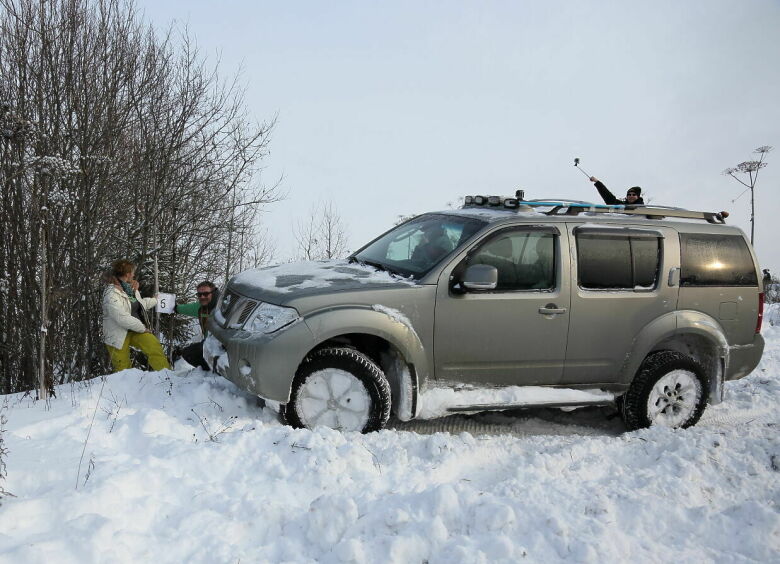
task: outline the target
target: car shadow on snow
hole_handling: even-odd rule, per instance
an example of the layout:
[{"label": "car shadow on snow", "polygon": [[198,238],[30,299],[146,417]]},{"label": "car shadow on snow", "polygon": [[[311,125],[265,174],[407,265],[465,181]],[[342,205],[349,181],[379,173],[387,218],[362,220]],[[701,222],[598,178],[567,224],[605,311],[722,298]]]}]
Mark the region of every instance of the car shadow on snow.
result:
[{"label": "car shadow on snow", "polygon": [[467,432],[473,435],[552,436],[617,436],[627,431],[615,407],[585,407],[569,411],[553,408],[536,407],[495,412],[487,412],[470,415],[456,415],[428,420],[416,420],[405,422],[393,419],[388,425],[389,429],[427,434],[446,432],[454,434]]},{"label": "car shadow on snow", "polygon": [[[466,432],[476,436],[482,435],[497,436],[503,435],[518,436],[618,436],[627,430],[615,407],[600,406],[598,407],[585,407],[568,410],[557,408],[533,407],[510,410],[485,412],[474,414],[455,414],[450,416],[427,420],[415,420],[403,422],[393,416],[385,427],[389,430],[414,432],[420,434],[431,434],[443,432],[454,434]],[[212,383],[244,398],[250,415],[269,424],[277,423],[284,424],[277,411],[266,406],[264,402],[256,396],[237,387],[227,380],[215,379]]]}]

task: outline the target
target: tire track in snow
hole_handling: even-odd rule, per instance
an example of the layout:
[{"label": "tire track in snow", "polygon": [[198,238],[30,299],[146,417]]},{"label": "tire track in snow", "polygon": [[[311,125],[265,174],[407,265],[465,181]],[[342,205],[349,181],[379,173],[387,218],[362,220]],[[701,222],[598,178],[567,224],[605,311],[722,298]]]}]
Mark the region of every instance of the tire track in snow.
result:
[{"label": "tire track in snow", "polygon": [[586,408],[576,412],[560,413],[544,408],[535,409],[524,410],[525,416],[514,416],[506,414],[485,413],[475,416],[454,415],[431,420],[391,421],[387,428],[397,431],[406,431],[420,434],[449,433],[455,435],[465,432],[475,436],[498,436],[503,435],[517,437],[546,436],[619,436],[626,428],[618,421],[612,421],[604,414],[592,408]]},{"label": "tire track in snow", "polygon": [[439,432],[444,432],[456,435],[465,432],[475,435],[507,435],[519,437],[528,434],[518,432],[508,425],[502,425],[486,423],[470,419],[459,418],[456,416],[453,416],[430,420],[414,420],[405,422],[396,421],[387,427],[397,431],[405,431],[414,432],[420,434],[433,434]]},{"label": "tire track in snow", "polygon": [[739,425],[753,422],[764,423],[770,423],[775,417],[775,412],[767,408],[756,408],[754,409],[725,411],[724,413],[706,410],[697,426],[708,427],[726,427]]}]

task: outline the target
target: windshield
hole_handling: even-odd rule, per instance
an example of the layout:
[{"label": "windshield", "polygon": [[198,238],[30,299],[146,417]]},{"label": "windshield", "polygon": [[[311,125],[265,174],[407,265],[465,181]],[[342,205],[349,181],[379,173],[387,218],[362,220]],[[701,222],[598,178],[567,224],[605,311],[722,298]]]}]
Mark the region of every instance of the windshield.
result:
[{"label": "windshield", "polygon": [[466,241],[486,224],[484,220],[440,214],[426,214],[415,218],[401,225],[382,236],[354,255],[353,259],[396,273],[418,279],[427,273],[445,257]]}]

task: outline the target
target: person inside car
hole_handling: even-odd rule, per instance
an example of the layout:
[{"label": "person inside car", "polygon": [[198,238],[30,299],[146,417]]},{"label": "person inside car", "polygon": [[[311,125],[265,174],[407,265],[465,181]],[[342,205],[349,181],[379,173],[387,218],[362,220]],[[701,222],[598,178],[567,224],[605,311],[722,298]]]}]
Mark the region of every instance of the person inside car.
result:
[{"label": "person inside car", "polygon": [[447,235],[445,229],[440,225],[436,223],[428,223],[421,226],[421,238],[412,254],[411,259],[413,263],[426,266],[435,264],[438,260],[451,251],[454,245]]}]

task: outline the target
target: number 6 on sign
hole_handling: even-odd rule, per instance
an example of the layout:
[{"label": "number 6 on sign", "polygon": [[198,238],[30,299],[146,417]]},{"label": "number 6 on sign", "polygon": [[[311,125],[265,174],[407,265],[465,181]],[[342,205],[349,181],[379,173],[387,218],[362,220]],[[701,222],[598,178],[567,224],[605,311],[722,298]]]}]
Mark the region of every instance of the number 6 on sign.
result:
[{"label": "number 6 on sign", "polygon": [[175,294],[165,293],[158,293],[158,302],[156,308],[159,313],[168,313],[166,314],[174,313],[175,309]]}]

